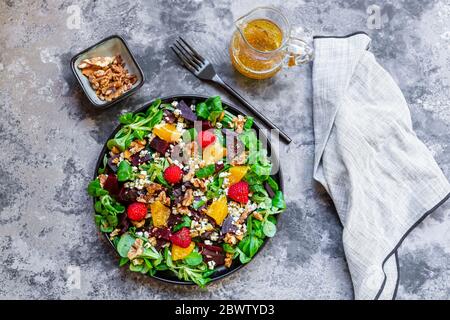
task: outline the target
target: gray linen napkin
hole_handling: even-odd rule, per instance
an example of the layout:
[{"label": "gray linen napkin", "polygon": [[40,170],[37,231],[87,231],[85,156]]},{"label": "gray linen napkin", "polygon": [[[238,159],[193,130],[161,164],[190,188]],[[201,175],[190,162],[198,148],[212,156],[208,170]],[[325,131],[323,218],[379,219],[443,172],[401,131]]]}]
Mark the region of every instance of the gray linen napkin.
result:
[{"label": "gray linen napkin", "polygon": [[389,74],[377,63],[372,53],[368,51],[371,39],[363,32],[344,37],[314,37],[315,57],[313,68],[314,127],[315,145],[314,178],[326,189],[333,201],[343,227],[343,243],[356,299],[391,299],[395,297],[398,281],[397,249],[410,230],[450,196],[450,185],[425,145],[418,139],[413,130],[408,106],[400,90]]}]

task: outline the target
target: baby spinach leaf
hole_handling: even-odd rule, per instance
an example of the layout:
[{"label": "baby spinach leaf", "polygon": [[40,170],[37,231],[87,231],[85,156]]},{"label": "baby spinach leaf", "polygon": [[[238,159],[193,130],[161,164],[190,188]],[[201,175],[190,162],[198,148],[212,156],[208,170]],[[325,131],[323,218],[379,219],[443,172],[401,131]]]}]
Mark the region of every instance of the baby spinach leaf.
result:
[{"label": "baby spinach leaf", "polygon": [[254,130],[247,130],[249,131],[245,131],[239,135],[239,138],[246,148],[247,149],[253,151],[257,151],[258,144],[258,140],[256,134]]},{"label": "baby spinach leaf", "polygon": [[124,233],[120,238],[119,242],[117,246],[117,251],[119,255],[123,258],[126,258],[131,247],[134,243],[136,239],[128,233]]},{"label": "baby spinach leaf", "polygon": [[195,175],[196,175],[197,178],[205,178],[210,176],[214,174],[215,172],[215,164],[210,164],[198,170]]},{"label": "baby spinach leaf", "polygon": [[196,266],[202,263],[203,259],[201,254],[197,252],[193,251],[185,258],[184,257],[184,262],[190,266]]},{"label": "baby spinach leaf", "polygon": [[251,166],[251,169],[257,176],[262,177],[266,177],[266,178],[270,175],[272,167],[270,163],[266,164],[265,164],[256,163]]},{"label": "baby spinach leaf", "polygon": [[134,176],[131,164],[128,161],[124,160],[122,161],[121,161],[118,167],[117,174],[118,181],[122,182],[124,181],[133,180]]}]

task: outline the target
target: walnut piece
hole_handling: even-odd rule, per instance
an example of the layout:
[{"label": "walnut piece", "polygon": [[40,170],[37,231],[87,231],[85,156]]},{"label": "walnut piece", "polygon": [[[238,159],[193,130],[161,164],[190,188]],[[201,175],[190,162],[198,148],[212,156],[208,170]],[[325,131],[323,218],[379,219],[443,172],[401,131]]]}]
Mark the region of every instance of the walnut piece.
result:
[{"label": "walnut piece", "polygon": [[229,233],[226,233],[224,237],[224,242],[227,243],[231,245],[235,245],[237,243],[237,239],[236,238],[233,234]]},{"label": "walnut piece", "polygon": [[246,121],[246,118],[241,115],[236,116],[238,117],[233,118],[232,122],[233,122],[236,134],[237,133],[242,133],[244,125]]},{"label": "walnut piece", "polygon": [[226,254],[224,266],[227,268],[229,268],[231,266],[233,259],[233,254],[227,252]]},{"label": "walnut piece", "polygon": [[88,78],[92,88],[94,89],[99,99],[105,101],[111,101],[118,98],[135,84],[137,80],[137,76],[129,73],[119,54],[118,56],[108,57],[96,57],[83,60],[78,66],[84,76]]},{"label": "walnut piece", "polygon": [[193,203],[194,198],[193,194],[193,190],[191,189],[187,189],[183,198],[182,202],[182,206],[188,207],[189,206]]},{"label": "walnut piece", "polygon": [[135,259],[136,258],[142,254],[144,250],[143,247],[143,240],[139,238],[137,238],[132,246],[128,252],[127,257],[131,260]]}]

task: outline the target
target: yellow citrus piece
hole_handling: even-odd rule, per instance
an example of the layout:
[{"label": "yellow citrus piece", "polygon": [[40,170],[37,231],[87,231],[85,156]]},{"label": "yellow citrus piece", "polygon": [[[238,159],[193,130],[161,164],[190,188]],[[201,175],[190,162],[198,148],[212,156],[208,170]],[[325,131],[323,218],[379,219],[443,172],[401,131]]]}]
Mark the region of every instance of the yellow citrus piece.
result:
[{"label": "yellow citrus piece", "polygon": [[216,143],[210,145],[203,149],[203,159],[207,165],[215,163],[223,159],[226,155],[226,148],[223,147],[220,143],[216,142]]},{"label": "yellow citrus piece", "polygon": [[150,203],[150,208],[152,217],[153,225],[156,227],[165,227],[167,226],[167,222],[170,215],[170,209],[163,204],[159,201],[156,201],[151,204]]},{"label": "yellow citrus piece", "polygon": [[214,201],[208,208],[206,214],[214,219],[218,225],[222,225],[223,221],[227,217],[228,213],[227,199],[226,196],[221,196],[218,200]]},{"label": "yellow citrus piece", "polygon": [[230,175],[228,176],[229,182],[230,185],[234,184],[240,181],[244,177],[248,170],[249,169],[248,166],[232,166],[229,170]]},{"label": "yellow citrus piece", "polygon": [[174,244],[173,243],[171,252],[172,256],[172,261],[184,259],[186,257],[193,251],[195,247],[195,243],[191,241],[190,245],[186,248],[183,248]]},{"label": "yellow citrus piece", "polygon": [[162,124],[155,126],[153,129],[153,133],[160,138],[168,142],[175,142],[179,140],[181,136],[181,132],[177,130],[175,125],[171,124]]}]

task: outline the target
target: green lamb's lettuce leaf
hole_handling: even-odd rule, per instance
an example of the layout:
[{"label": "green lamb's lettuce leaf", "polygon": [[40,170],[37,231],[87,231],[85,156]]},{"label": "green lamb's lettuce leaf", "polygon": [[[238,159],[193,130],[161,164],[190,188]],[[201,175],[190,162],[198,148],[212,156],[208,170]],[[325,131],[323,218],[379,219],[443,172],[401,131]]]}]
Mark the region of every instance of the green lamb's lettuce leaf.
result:
[{"label": "green lamb's lettuce leaf", "polygon": [[280,190],[277,190],[272,200],[272,206],[279,209],[283,210],[286,209],[286,205],[283,194]]},{"label": "green lamb's lettuce leaf", "polygon": [[184,263],[185,261],[187,265],[192,266],[197,266],[202,263],[203,259],[202,255],[200,253],[193,251],[185,258],[184,259]]},{"label": "green lamb's lettuce leaf", "polygon": [[98,178],[89,183],[87,190],[88,194],[93,197],[98,197],[109,194],[108,193],[108,191],[103,189],[100,184],[100,182]]},{"label": "green lamb's lettuce leaf", "polygon": [[120,238],[119,242],[117,246],[117,251],[119,255],[123,258],[126,258],[131,247],[134,243],[136,239],[128,233],[124,233]]},{"label": "green lamb's lettuce leaf", "polygon": [[215,172],[215,164],[210,164],[198,170],[195,175],[196,175],[197,178],[206,178],[214,174]]},{"label": "green lamb's lettuce leaf", "polygon": [[121,161],[118,167],[117,174],[118,181],[122,182],[135,179],[134,178],[134,175],[131,164],[128,161],[124,160],[122,161]]},{"label": "green lamb's lettuce leaf", "polygon": [[201,102],[196,105],[196,115],[200,118],[206,120],[209,118],[210,113],[208,109],[208,107],[205,102]]},{"label": "green lamb's lettuce leaf", "polygon": [[176,232],[183,228],[184,227],[190,228],[192,220],[187,215],[183,215],[182,220],[182,222],[174,226],[172,231],[175,232]]}]

